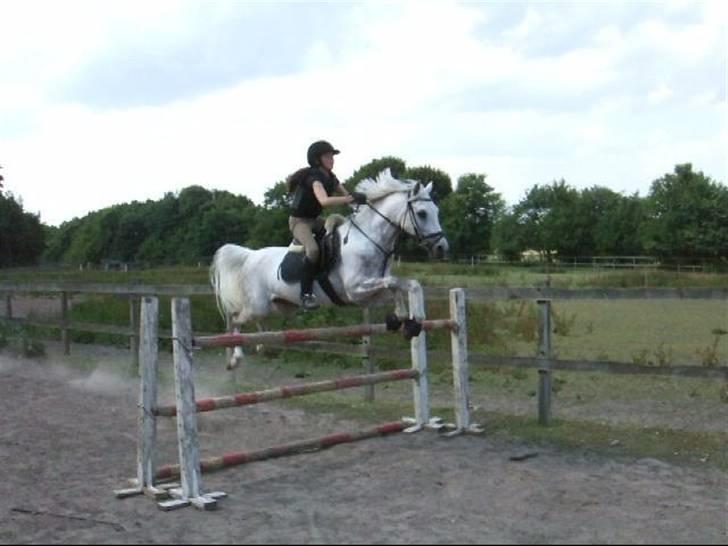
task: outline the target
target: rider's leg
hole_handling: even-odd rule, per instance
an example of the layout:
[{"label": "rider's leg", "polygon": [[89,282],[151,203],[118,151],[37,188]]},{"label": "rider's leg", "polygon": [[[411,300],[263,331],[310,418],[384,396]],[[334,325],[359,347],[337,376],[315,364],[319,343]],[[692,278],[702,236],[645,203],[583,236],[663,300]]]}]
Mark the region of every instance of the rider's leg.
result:
[{"label": "rider's leg", "polygon": [[304,219],[291,217],[289,224],[294,237],[304,246],[305,252],[302,275],[301,286],[301,302],[304,309],[314,309],[318,307],[313,292],[313,286],[314,278],[319,257],[319,249],[313,234],[315,230],[321,222],[316,219]]}]

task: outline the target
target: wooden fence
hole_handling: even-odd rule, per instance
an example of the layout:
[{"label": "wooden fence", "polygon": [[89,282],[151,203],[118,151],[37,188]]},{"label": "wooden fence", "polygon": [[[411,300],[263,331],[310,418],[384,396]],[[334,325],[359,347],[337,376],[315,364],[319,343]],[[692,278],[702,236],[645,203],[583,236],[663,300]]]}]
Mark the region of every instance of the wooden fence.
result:
[{"label": "wooden fence", "polygon": [[[625,374],[668,375],[676,377],[716,378],[728,380],[728,366],[708,367],[692,365],[648,366],[627,362],[553,359],[550,300],[663,300],[667,299],[690,300],[722,300],[728,304],[728,287],[670,288],[609,288],[568,289],[545,287],[478,287],[466,289],[467,301],[472,302],[487,302],[501,300],[536,300],[539,308],[539,338],[534,357],[504,357],[468,352],[471,364],[492,367],[530,368],[539,370],[539,420],[546,425],[550,418],[551,375],[554,370],[583,371]],[[212,289],[206,285],[141,285],[77,283],[16,283],[0,282],[0,298],[5,300],[5,318],[26,324],[60,329],[65,355],[70,353],[69,330],[128,335],[134,365],[138,367],[139,323],[139,298],[143,296],[160,296],[181,297],[212,295]],[[125,326],[73,322],[69,320],[69,297],[75,294],[103,294],[129,298],[129,324]],[[365,335],[360,345],[319,341],[304,343],[288,350],[315,351],[361,358],[364,366],[370,374],[375,371],[372,357],[378,355],[407,358],[410,352],[374,347]],[[17,319],[13,317],[12,297],[30,294],[59,295],[59,321],[44,321]],[[426,300],[446,300],[449,294],[446,287],[424,287]],[[368,386],[365,397],[371,401],[374,397],[373,386]],[[160,338],[171,338],[171,331],[160,331]],[[369,322],[369,311],[364,309],[364,322]],[[433,351],[433,356],[438,357],[438,351]]]}]

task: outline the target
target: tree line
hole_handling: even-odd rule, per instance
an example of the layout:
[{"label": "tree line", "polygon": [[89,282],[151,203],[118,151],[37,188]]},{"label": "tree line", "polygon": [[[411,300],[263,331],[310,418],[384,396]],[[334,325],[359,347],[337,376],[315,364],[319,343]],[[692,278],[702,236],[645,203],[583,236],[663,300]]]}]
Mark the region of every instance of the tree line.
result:
[{"label": "tree line", "polygon": [[[714,260],[728,257],[728,188],[684,163],[652,183],[648,196],[623,195],[601,185],[579,190],[562,180],[532,186],[515,206],[507,206],[502,196],[489,185],[485,174],[471,173],[459,177],[454,185],[448,174],[431,166],[408,167],[403,159],[390,156],[373,160],[359,168],[343,183],[352,190],[361,179],[374,177],[386,167],[397,177],[433,183],[433,194],[440,207],[442,225],[455,256],[497,254],[508,260],[519,260],[525,250],[535,251],[547,258],[608,255],[649,255],[664,260]],[[24,211],[22,202],[10,193],[0,194],[0,267],[27,265],[41,261],[56,263],[99,263],[104,260],[158,264],[194,263],[209,258],[220,245],[230,242],[256,248],[272,245],[287,245],[290,239],[287,222],[289,199],[283,180],[268,189],[260,206],[245,196],[194,185],[160,199],[114,205],[53,227],[42,224],[38,215]],[[418,249],[412,242],[402,244],[400,254],[417,257]]]}]

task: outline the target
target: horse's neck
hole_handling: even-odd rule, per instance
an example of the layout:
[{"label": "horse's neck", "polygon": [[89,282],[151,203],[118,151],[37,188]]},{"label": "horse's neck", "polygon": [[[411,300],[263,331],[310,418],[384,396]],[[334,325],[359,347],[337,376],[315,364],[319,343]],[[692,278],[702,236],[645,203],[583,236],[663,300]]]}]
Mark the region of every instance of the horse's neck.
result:
[{"label": "horse's neck", "polygon": [[[366,232],[367,236],[382,246],[387,247],[394,241],[401,230],[401,225],[404,210],[400,203],[402,196],[396,194],[392,194],[366,207],[363,207],[354,217],[354,219],[362,230]],[[372,207],[376,208],[376,211],[371,208]]]},{"label": "horse's neck", "polygon": [[[337,266],[344,284],[363,277],[380,277],[387,274],[391,263],[390,259],[399,234],[399,224],[406,209],[403,205],[404,197],[400,197],[401,201],[394,195],[380,199],[371,205],[388,218],[383,218],[368,206],[363,206],[351,217],[349,221],[338,227],[340,236],[343,243],[341,260]],[[353,226],[352,221],[357,225]]]}]

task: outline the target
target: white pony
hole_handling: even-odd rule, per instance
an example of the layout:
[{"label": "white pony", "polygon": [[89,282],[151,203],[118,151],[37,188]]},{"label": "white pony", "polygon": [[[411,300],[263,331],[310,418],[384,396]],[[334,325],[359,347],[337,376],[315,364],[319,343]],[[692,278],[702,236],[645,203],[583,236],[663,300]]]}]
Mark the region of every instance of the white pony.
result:
[{"label": "white pony", "polygon": [[[397,240],[402,233],[410,235],[429,250],[431,256],[445,257],[449,246],[440,226],[438,208],[431,198],[432,182],[425,186],[413,180],[401,181],[394,178],[387,168],[375,180],[365,179],[357,185],[356,190],[366,195],[368,202],[337,227],[341,240],[341,257],[330,273],[329,278],[339,298],[348,304],[365,305],[379,299],[389,292],[394,296],[397,317],[407,317],[407,295],[410,285],[410,280],[395,277],[390,274],[392,258]],[[286,312],[299,307],[300,295],[300,283],[287,283],[280,279],[278,269],[289,247],[270,247],[254,250],[228,243],[216,251],[210,270],[210,277],[220,310],[224,317],[231,316],[236,326],[266,317],[273,312]],[[332,303],[316,282],[315,291],[318,301],[324,305]],[[233,368],[243,356],[241,348],[237,347],[227,368]]]}]

